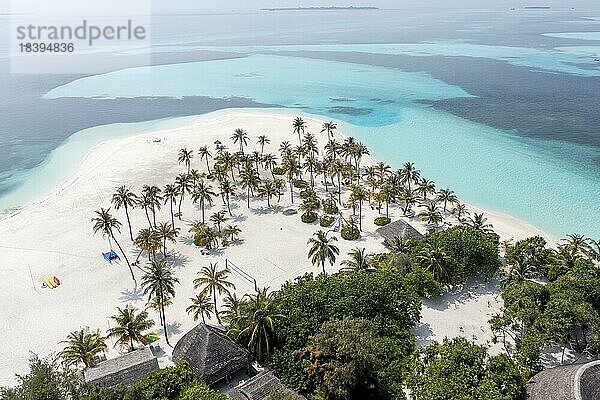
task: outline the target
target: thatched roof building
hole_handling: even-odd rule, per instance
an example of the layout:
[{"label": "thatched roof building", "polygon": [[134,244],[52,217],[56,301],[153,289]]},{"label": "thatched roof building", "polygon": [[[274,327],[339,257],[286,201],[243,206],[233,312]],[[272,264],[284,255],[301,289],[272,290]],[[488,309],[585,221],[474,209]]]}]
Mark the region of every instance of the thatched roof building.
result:
[{"label": "thatched roof building", "polygon": [[84,377],[86,382],[111,387],[118,385],[131,385],[148,374],[159,369],[158,361],[149,348],[142,349],[133,351],[119,357],[98,363],[96,366],[84,370]]},{"label": "thatched roof building", "polygon": [[568,365],[547,369],[535,375],[526,385],[526,399],[531,400],[596,400],[600,399],[600,361],[597,361],[588,363]]},{"label": "thatched roof building", "polygon": [[249,380],[241,384],[232,390],[227,395],[232,400],[263,400],[268,398],[269,396],[277,394],[284,395],[286,399],[305,400],[305,398],[285,386],[270,372],[262,372]]},{"label": "thatched roof building", "polygon": [[403,220],[397,220],[379,228],[375,231],[383,237],[384,241],[390,243],[397,237],[404,238],[408,238],[412,239],[421,240],[424,236],[411,225]]},{"label": "thatched roof building", "polygon": [[222,330],[215,327],[200,323],[180,339],[173,350],[173,362],[183,360],[187,361],[196,375],[210,385],[230,377],[239,372],[248,370],[251,363],[251,356],[249,352],[237,344]]}]

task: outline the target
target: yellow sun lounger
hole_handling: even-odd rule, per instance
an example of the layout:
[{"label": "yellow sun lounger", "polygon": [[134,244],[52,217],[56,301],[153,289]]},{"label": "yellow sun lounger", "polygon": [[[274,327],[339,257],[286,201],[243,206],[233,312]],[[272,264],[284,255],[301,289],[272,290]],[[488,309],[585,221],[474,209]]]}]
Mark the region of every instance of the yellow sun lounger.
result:
[{"label": "yellow sun lounger", "polygon": [[53,289],[59,286],[60,285],[60,281],[57,277],[53,276],[55,277],[48,277],[44,282],[46,286]]}]

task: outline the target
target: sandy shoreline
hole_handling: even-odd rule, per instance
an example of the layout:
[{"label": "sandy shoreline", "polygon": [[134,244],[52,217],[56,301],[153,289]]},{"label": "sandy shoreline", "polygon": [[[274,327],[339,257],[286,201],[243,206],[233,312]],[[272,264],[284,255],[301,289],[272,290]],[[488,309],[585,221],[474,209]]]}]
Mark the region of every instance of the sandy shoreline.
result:
[{"label": "sandy shoreline", "polygon": [[[238,127],[246,129],[250,137],[249,150],[257,149],[256,137],[265,133],[271,141],[264,151],[277,154],[280,141],[298,142],[290,127],[294,114],[270,113],[261,110],[226,110],[195,117],[185,126],[106,141],[94,146],[85,156],[74,174],[52,194],[31,205],[12,212],[0,219],[0,274],[0,296],[5,323],[0,329],[3,340],[0,350],[0,386],[14,383],[14,373],[25,373],[29,351],[44,355],[58,351],[67,333],[84,326],[106,330],[109,325],[109,316],[128,303],[143,309],[146,298],[134,287],[125,264],[107,264],[100,256],[109,246],[101,236],[93,236],[90,221],[95,210],[108,207],[115,187],[123,184],[138,192],[143,184],[155,184],[162,187],[186,168],[177,164],[177,153],[183,146],[194,150],[203,144],[214,148],[213,142],[218,139],[232,149],[230,134]],[[210,262],[218,262],[222,268],[226,257],[257,279],[259,285],[276,289],[284,282],[306,272],[320,272],[306,258],[306,241],[318,227],[302,223],[298,216],[283,216],[278,208],[266,208],[266,200],[252,200],[250,210],[246,209],[245,200],[236,201],[233,207],[234,218],[228,222],[239,225],[243,242],[204,256],[190,243],[189,224],[200,218],[198,208],[186,200],[182,209],[185,220],[180,223],[181,237],[170,249],[176,257],[175,273],[181,282],[172,306],[166,311],[173,344],[196,323],[184,312],[194,292],[192,282],[198,270]],[[489,328],[480,328],[500,306],[495,288],[487,288],[481,296],[470,297],[452,306],[441,307],[446,298],[424,304],[422,325],[417,337],[424,342],[461,334],[468,337],[478,329],[484,329],[477,337],[478,342],[489,340]],[[558,239],[528,224],[506,215],[483,210],[502,240],[517,239],[540,234],[552,244]],[[341,256],[329,272],[335,272],[348,251],[355,247],[364,247],[370,252],[384,251],[372,221],[378,212],[365,208],[363,237],[357,242],[338,241]],[[322,147],[328,138],[319,132],[323,120],[303,116]],[[63,283],[57,290],[40,289],[46,276],[59,276]],[[143,211],[134,210],[131,217],[134,230],[146,225]],[[238,275],[231,277],[241,295],[253,288]],[[119,238],[131,256],[138,254],[129,241],[125,226]],[[219,199],[215,199],[214,205],[208,209],[207,216],[224,208]],[[168,221],[168,210],[164,208],[158,214],[158,221]],[[204,171],[204,163],[195,158],[192,167]],[[126,223],[123,210],[112,212],[121,222]],[[390,212],[393,219],[401,216],[395,208]],[[161,345],[168,355],[171,351],[161,339]],[[469,206],[470,211],[482,212],[477,207]],[[162,364],[170,362],[166,356],[160,359]],[[413,160],[418,169],[420,163],[417,157]],[[281,198],[289,201],[289,192]],[[117,355],[116,350],[111,350],[109,356]],[[158,322],[157,316],[151,311],[151,316]],[[365,160],[363,166],[375,161]],[[158,326],[154,331],[163,335]]]}]

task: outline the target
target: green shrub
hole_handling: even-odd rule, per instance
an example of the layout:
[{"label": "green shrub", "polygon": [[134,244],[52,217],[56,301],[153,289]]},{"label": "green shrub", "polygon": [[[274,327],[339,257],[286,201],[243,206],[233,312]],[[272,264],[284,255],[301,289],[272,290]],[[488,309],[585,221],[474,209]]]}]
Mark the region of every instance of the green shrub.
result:
[{"label": "green shrub", "polygon": [[348,225],[342,228],[341,233],[342,238],[346,240],[357,240],[360,236],[360,231],[357,227],[353,227]]},{"label": "green shrub", "polygon": [[152,399],[175,399],[188,385],[197,381],[196,376],[189,366],[187,362],[181,361],[174,366],[160,369],[149,374],[137,382],[136,386],[145,397]]},{"label": "green shrub", "polygon": [[311,223],[315,222],[318,218],[318,217],[317,213],[313,212],[307,212],[303,214],[302,214],[301,218],[302,222],[307,223]]},{"label": "green shrub", "polygon": [[272,170],[273,175],[284,175],[284,169],[281,167],[274,167]]},{"label": "green shrub", "polygon": [[177,400],[227,400],[227,396],[224,395],[211,389],[206,383],[201,381],[197,381],[188,385],[184,388],[176,399]]},{"label": "green shrub", "polygon": [[339,209],[335,203],[326,201],[324,202],[323,203],[323,210],[326,214],[330,214],[332,215],[337,214],[339,213]]},{"label": "green shrub", "polygon": [[384,226],[390,223],[391,221],[391,219],[387,217],[382,216],[380,217],[375,218],[374,223],[378,226]]},{"label": "green shrub", "polygon": [[309,186],[307,182],[303,180],[299,179],[297,179],[293,181],[293,186],[296,188],[300,189],[304,189],[308,187]]},{"label": "green shrub", "polygon": [[324,215],[319,218],[319,220],[320,226],[325,227],[330,227],[333,223],[335,220],[335,218],[331,216],[325,215]]}]

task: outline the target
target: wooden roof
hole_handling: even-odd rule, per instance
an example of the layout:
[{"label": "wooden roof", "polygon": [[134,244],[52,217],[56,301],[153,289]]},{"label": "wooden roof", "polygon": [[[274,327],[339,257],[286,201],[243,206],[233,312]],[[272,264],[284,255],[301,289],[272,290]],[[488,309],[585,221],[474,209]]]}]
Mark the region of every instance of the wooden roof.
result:
[{"label": "wooden roof", "polygon": [[584,364],[579,364],[565,365],[547,369],[535,375],[526,385],[526,400],[596,400],[600,399],[600,361]]},{"label": "wooden roof", "polygon": [[380,234],[383,237],[384,241],[391,242],[397,237],[403,238],[407,238],[419,240],[423,239],[423,235],[419,232],[410,224],[402,220],[398,220],[390,223],[377,229],[376,232]]},{"label": "wooden roof", "polygon": [[237,344],[230,338],[226,334],[223,330],[215,327],[200,323],[180,339],[173,350],[173,362],[183,360],[187,361],[192,369],[198,377],[210,385],[220,381],[240,371],[248,369],[251,362],[251,356],[249,352]]},{"label": "wooden roof", "polygon": [[305,398],[285,386],[270,372],[262,372],[249,380],[239,385],[227,394],[231,400],[263,400],[268,398],[272,395],[281,394],[285,396],[285,399],[305,400]]},{"label": "wooden roof", "polygon": [[118,385],[129,385],[134,383],[148,374],[158,369],[159,367],[157,359],[149,348],[142,349],[133,351],[119,357],[98,363],[96,366],[84,370],[84,377],[87,382],[110,387]]}]

